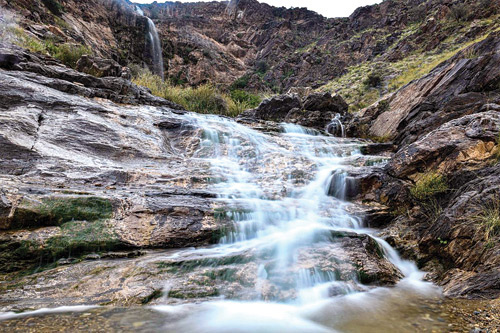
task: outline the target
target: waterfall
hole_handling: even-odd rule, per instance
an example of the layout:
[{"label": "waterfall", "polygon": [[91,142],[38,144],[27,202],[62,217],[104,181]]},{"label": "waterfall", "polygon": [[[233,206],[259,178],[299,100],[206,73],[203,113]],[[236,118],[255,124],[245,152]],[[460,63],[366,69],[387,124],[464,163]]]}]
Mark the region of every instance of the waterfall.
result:
[{"label": "waterfall", "polygon": [[345,137],[345,130],[340,118],[342,116],[338,113],[337,113],[330,123],[326,126],[326,132],[336,136]]},{"label": "waterfall", "polygon": [[[322,135],[318,132],[295,125],[283,124],[283,134],[269,135],[220,117],[190,114],[194,126],[203,129],[199,148],[192,157],[210,163],[211,173],[219,180],[211,187],[219,196],[219,202],[225,206],[226,214],[234,223],[234,228],[227,231],[217,247],[181,250],[173,256],[178,257],[212,258],[216,260],[241,255],[251,256],[256,280],[252,302],[221,301],[204,303],[195,309],[190,308],[184,319],[167,326],[171,331],[202,332],[335,332],[332,328],[344,319],[328,309],[337,307],[344,303],[362,310],[372,302],[380,302],[382,298],[393,294],[385,288],[370,289],[358,281],[357,276],[338,277],[347,273],[338,271],[331,256],[336,251],[343,254],[331,234],[344,233],[367,236],[377,243],[386,257],[404,276],[400,286],[418,294],[435,292],[433,285],[421,281],[422,275],[413,263],[401,259],[388,243],[377,237],[373,231],[364,227],[362,219],[349,212],[353,205],[345,200],[350,184],[346,172],[351,160],[370,157],[361,155],[359,148],[362,144],[354,140]],[[159,311],[175,311],[168,307],[160,306]],[[316,319],[330,312],[325,319]],[[333,121],[340,124],[337,116]]]},{"label": "waterfall", "polygon": [[[164,68],[161,43],[158,32],[154,23],[149,17],[146,17],[148,24],[146,43],[146,47],[149,47],[151,58],[153,68],[152,69],[153,73],[159,76],[164,80]],[[136,5],[136,11],[139,15],[144,16],[144,13],[140,7]]]}]

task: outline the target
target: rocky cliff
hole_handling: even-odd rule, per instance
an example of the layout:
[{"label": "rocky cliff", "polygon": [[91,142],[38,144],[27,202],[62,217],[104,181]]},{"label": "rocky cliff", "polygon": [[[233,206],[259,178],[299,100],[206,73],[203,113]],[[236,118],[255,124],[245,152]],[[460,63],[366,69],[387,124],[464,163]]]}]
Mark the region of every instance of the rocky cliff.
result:
[{"label": "rocky cliff", "polygon": [[495,32],[484,40],[469,47],[435,68],[427,75],[403,87],[393,95],[359,112],[352,121],[351,129],[357,130],[362,129],[393,140],[396,152],[387,165],[378,175],[370,175],[361,181],[366,187],[366,198],[391,206],[393,218],[387,233],[388,238],[403,251],[414,258],[426,269],[433,271],[433,278],[444,286],[445,292],[452,295],[497,295],[500,288],[499,242],[500,228],[499,190],[498,186],[500,141],[500,32]]},{"label": "rocky cliff", "polygon": [[[162,42],[165,72],[174,83],[196,85],[208,81],[225,87],[232,85],[251,90],[281,92],[297,86],[324,87],[332,92],[353,93],[352,86],[360,86],[374,72],[381,77],[375,83],[377,95],[386,92],[391,79],[405,71],[401,67],[409,64],[414,65],[414,57],[423,52],[433,56],[445,54],[458,46],[475,40],[495,27],[499,7],[497,1],[431,0],[385,1],[381,4],[358,9],[348,18],[327,18],[303,8],[275,8],[254,0],[236,0],[228,2],[207,2],[191,3],[169,2],[140,6],[143,11],[156,22]],[[147,20],[135,12],[134,5],[124,0],[88,1],[52,0],[28,2],[2,0],[0,4],[19,13],[21,24],[30,34],[42,39],[55,38],[60,42],[80,43],[89,46],[100,56],[112,57],[124,66],[132,63],[152,65],[147,56]],[[353,78],[351,74],[365,64],[370,64],[370,69]],[[351,81],[346,88],[342,80],[335,81],[343,77]],[[56,10],[46,3],[54,3]],[[371,91],[371,102],[376,91]]]}]

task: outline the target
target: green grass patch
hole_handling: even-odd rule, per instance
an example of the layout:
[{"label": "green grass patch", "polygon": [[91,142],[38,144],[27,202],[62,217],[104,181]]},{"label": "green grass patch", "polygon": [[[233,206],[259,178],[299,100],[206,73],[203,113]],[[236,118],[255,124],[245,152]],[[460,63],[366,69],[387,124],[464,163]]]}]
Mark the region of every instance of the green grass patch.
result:
[{"label": "green grass patch", "polygon": [[224,93],[211,84],[206,84],[195,87],[185,87],[173,85],[171,82],[162,80],[161,78],[144,70],[139,72],[133,80],[135,84],[149,88],[154,95],[167,99],[182,106],[187,110],[199,113],[208,114],[216,114],[234,117],[246,110],[257,106],[260,102],[260,97],[241,90],[235,89],[229,94]]},{"label": "green grass patch", "polygon": [[85,54],[92,54],[92,50],[88,47],[80,44],[70,44],[72,43],[57,44],[52,40],[49,39],[45,40],[40,40],[27,34],[22,28],[15,28],[14,33],[16,37],[16,43],[20,46],[31,51],[32,52],[46,54],[51,56],[60,61],[68,67],[75,68],[78,60]]},{"label": "green grass patch", "polygon": [[59,60],[66,65],[75,69],[77,61],[84,55],[88,55],[93,53],[90,48],[86,46],[76,44],[64,43],[66,44],[53,45],[55,44],[49,45],[48,49],[50,54],[50,55]]},{"label": "green grass patch", "polygon": [[437,172],[429,172],[424,174],[417,180],[415,184],[410,190],[411,195],[417,200],[420,201],[428,200],[438,194],[448,191],[448,187],[446,177]]},{"label": "green grass patch", "polygon": [[83,54],[92,54],[92,50],[88,47],[80,44],[73,44],[69,43],[57,44],[52,39],[40,40],[27,34],[22,28],[15,28],[14,33],[16,37],[16,43],[20,46],[29,50],[32,52],[49,55],[60,61],[64,64],[72,68],[75,68],[77,62]]}]

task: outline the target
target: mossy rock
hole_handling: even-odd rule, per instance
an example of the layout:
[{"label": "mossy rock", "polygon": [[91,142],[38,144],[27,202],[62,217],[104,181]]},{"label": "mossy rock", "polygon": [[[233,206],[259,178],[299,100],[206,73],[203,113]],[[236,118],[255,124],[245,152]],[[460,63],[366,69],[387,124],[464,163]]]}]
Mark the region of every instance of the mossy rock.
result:
[{"label": "mossy rock", "polygon": [[91,222],[103,219],[108,219],[112,217],[112,205],[109,199],[94,197],[50,197],[43,198],[39,201],[33,201],[23,200],[20,205],[16,208],[13,216],[10,222],[10,229],[16,229],[49,226],[59,226],[70,221],[87,221]]}]

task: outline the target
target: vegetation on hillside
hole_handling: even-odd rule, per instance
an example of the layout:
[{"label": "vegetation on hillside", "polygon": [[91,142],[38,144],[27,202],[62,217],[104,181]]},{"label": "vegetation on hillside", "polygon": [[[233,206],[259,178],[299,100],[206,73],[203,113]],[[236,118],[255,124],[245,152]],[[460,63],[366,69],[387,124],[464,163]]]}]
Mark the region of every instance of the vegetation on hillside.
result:
[{"label": "vegetation on hillside", "polygon": [[27,34],[22,28],[15,28],[14,31],[16,38],[16,44],[33,52],[49,55],[59,60],[64,64],[75,69],[77,62],[83,54],[92,54],[92,50],[88,47],[80,44],[66,43],[58,44],[51,39],[40,40]]},{"label": "vegetation on hillside", "polygon": [[[397,90],[410,82],[427,74],[439,64],[449,59],[461,51],[465,52],[464,56],[470,58],[478,56],[467,51],[467,47],[484,39],[492,32],[500,29],[500,23],[498,14],[471,22],[461,16],[463,11],[456,8],[450,12],[449,16],[439,23],[444,31],[450,31],[450,35],[440,43],[441,46],[426,52],[424,44],[418,49],[408,54],[396,61],[388,61],[384,58],[387,52],[380,55],[371,60],[358,65],[349,67],[344,75],[331,81],[318,90],[334,92],[340,94],[350,106],[350,111],[355,112],[372,104],[386,94]],[[394,43],[392,47],[413,35],[420,33],[421,25],[417,22],[408,26],[401,34],[398,42]],[[480,36],[474,39],[468,39],[464,37],[471,28],[485,30]]]},{"label": "vegetation on hillside", "polygon": [[246,110],[258,106],[261,101],[260,97],[240,89],[233,89],[227,94],[211,84],[204,84],[197,87],[186,87],[172,84],[169,80],[163,80],[158,76],[153,74],[146,70],[141,70],[133,77],[133,82],[139,85],[149,88],[154,95],[167,99],[182,106],[187,110],[199,113],[208,114],[216,114],[234,117]]},{"label": "vegetation on hillside", "polygon": [[430,171],[421,175],[410,189],[411,195],[416,203],[422,208],[422,212],[426,217],[430,223],[434,223],[441,216],[442,212],[439,195],[446,193],[449,189],[446,177],[436,171]]}]

